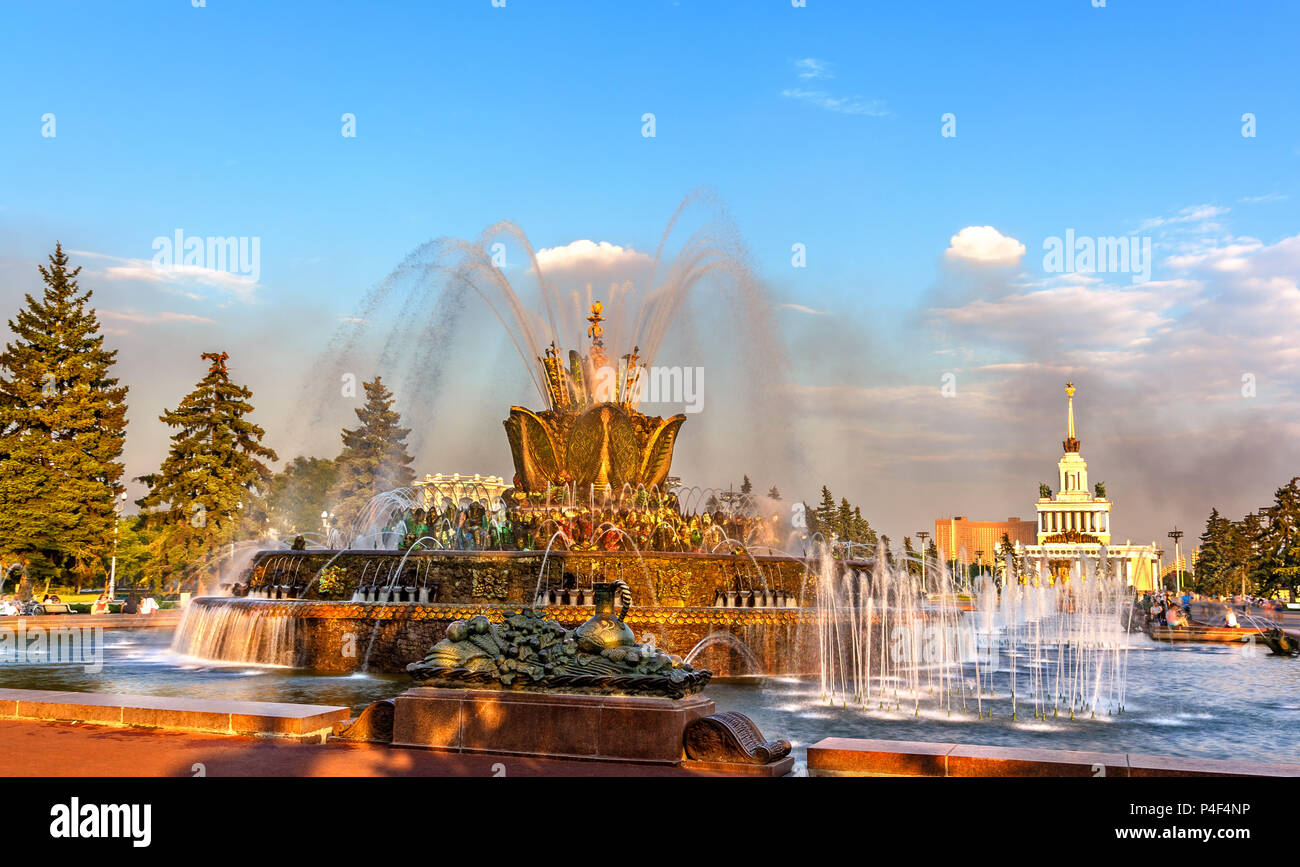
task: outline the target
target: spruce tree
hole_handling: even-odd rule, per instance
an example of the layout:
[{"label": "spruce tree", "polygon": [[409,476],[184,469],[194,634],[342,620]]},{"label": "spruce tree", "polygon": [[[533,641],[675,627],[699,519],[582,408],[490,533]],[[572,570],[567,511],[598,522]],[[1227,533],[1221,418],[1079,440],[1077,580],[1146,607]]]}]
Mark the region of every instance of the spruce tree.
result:
[{"label": "spruce tree", "polygon": [[1218,595],[1229,582],[1227,578],[1228,565],[1225,559],[1226,549],[1230,541],[1228,537],[1230,521],[1222,517],[1215,506],[1206,522],[1205,529],[1200,537],[1199,552],[1195,570],[1194,585],[1198,592]]},{"label": "spruce tree", "polygon": [[854,523],[852,507],[846,498],[842,497],[836,516],[837,532],[841,541],[855,542],[862,541],[858,536],[857,528]]},{"label": "spruce tree", "polygon": [[393,409],[394,397],[377,375],[373,381],[363,383],[367,402],[355,411],[361,424],[355,429],[342,431],[343,450],[334,462],[339,478],[331,497],[342,527],[352,527],[361,516],[368,502],[376,495],[392,489],[408,486],[413,482],[412,457],[408,454],[405,439],[411,430],[400,427],[400,414]]},{"label": "spruce tree", "polygon": [[25,306],[8,325],[16,338],[0,354],[0,552],[26,561],[33,579],[65,578],[70,570],[84,578],[101,571],[113,545],[114,498],[121,490],[127,388],[110,375],[117,351],[106,349],[95,310],[90,305],[92,290],[80,290],[77,280],[81,267],[69,268],[67,255],[58,243],[54,253],[39,270],[45,286],[41,298],[25,295]]},{"label": "spruce tree", "polygon": [[999,562],[994,566],[1001,566],[1006,573],[1006,583],[1020,582],[1019,567],[1016,556],[1015,547],[1009,538],[1008,534],[1003,532],[997,558]]},{"label": "spruce tree", "polygon": [[767,493],[768,498],[777,501],[781,501],[781,495],[778,488],[774,484],[769,490],[768,495]]},{"label": "spruce tree", "polygon": [[211,362],[207,374],[174,410],[167,410],[158,418],[177,431],[172,435],[169,453],[158,473],[140,477],[150,491],[136,503],[147,512],[149,522],[158,532],[150,547],[150,558],[144,570],[156,587],[164,577],[185,581],[202,577],[210,564],[222,554],[222,546],[256,529],[248,516],[256,513],[271,473],[265,462],[278,459],[274,451],[261,444],[264,429],[245,418],[253,411],[251,390],[230,380],[226,362],[229,356],[223,353],[203,353],[201,358]]},{"label": "spruce tree", "polygon": [[904,536],[904,551],[905,567],[908,573],[918,576],[922,574],[921,565],[917,552],[910,536]]},{"label": "spruce tree", "polygon": [[877,534],[866,519],[862,516],[860,507],[854,507],[853,511],[852,522],[853,531],[855,540],[863,543],[874,549],[877,543]]},{"label": "spruce tree", "polygon": [[[1255,541],[1252,551],[1258,563],[1254,577],[1256,584],[1271,590],[1286,590],[1293,599],[1300,581],[1300,478],[1292,478],[1288,483],[1276,491],[1274,504],[1262,515],[1253,536],[1247,529],[1246,535]],[[1241,588],[1239,583],[1231,592],[1240,592]]]},{"label": "spruce tree", "polygon": [[749,495],[752,491],[752,483],[748,475],[744,475],[740,491],[742,495]]},{"label": "spruce tree", "polygon": [[810,513],[815,520],[809,522],[810,526],[810,535],[820,532],[829,545],[831,533],[837,532],[837,523],[838,511],[832,494],[828,487],[823,484],[821,501],[818,507]]}]

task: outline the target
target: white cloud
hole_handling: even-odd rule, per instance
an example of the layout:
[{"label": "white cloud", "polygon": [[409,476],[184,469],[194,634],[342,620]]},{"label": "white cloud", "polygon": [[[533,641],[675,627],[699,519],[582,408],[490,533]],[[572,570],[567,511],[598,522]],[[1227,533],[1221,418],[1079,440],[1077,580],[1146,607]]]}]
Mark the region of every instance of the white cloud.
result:
[{"label": "white cloud", "polygon": [[778,309],[786,309],[805,314],[821,316],[829,315],[829,311],[820,311],[800,304],[786,303],[778,305]]},{"label": "white cloud", "polygon": [[990,299],[977,299],[963,306],[937,310],[936,314],[951,325],[969,329],[969,333],[1006,346],[1033,346],[1054,345],[1066,337],[1071,345],[1091,346],[1097,349],[1140,345],[1157,329],[1170,322],[1163,311],[1179,297],[1178,288],[1167,285],[1146,284],[1141,290],[1089,286],[1081,284],[1006,295]]},{"label": "white cloud", "polygon": [[1165,264],[1170,267],[1181,270],[1204,268],[1222,272],[1242,271],[1246,268],[1248,258],[1263,249],[1263,243],[1257,239],[1242,237],[1220,246],[1208,246],[1197,252],[1166,257]]},{"label": "white cloud", "polygon": [[831,65],[827,62],[816,58],[804,58],[795,60],[794,64],[798,72],[798,77],[802,79],[830,79],[835,77],[831,69]]},{"label": "white cloud", "polygon": [[962,229],[950,238],[950,246],[945,252],[945,256],[949,258],[987,264],[1017,264],[1027,251],[1025,245],[1012,237],[1006,236],[991,226],[969,226]]},{"label": "white cloud", "polygon": [[69,254],[113,263],[91,271],[110,281],[149,283],[167,291],[193,299],[203,297],[194,290],[201,287],[213,288],[245,301],[252,301],[260,284],[247,276],[231,272],[194,265],[179,265],[159,266],[149,259],[127,258],[89,251],[69,250]]},{"label": "white cloud", "polygon": [[136,324],[151,324],[185,322],[192,323],[215,324],[215,320],[197,315],[166,311],[160,311],[152,313],[144,313],[131,310],[123,311],[99,310],[98,315],[105,319]]},{"label": "white cloud", "polygon": [[787,88],[780,93],[784,97],[798,100],[828,111],[845,114],[878,117],[892,116],[892,112],[883,101],[878,99],[866,100],[858,96],[838,97],[821,90],[812,91],[799,88]]},{"label": "white cloud", "polygon": [[1207,224],[1207,228],[1212,225],[1211,221],[1230,212],[1229,208],[1205,204],[1203,205],[1185,207],[1172,216],[1150,218],[1142,222],[1139,230],[1147,230],[1162,226],[1192,223],[1198,223]]},{"label": "white cloud", "polygon": [[638,266],[650,264],[651,257],[647,254],[604,241],[595,242],[581,238],[563,246],[539,249],[535,254],[539,268],[547,271],[592,268],[604,269],[629,265]]}]

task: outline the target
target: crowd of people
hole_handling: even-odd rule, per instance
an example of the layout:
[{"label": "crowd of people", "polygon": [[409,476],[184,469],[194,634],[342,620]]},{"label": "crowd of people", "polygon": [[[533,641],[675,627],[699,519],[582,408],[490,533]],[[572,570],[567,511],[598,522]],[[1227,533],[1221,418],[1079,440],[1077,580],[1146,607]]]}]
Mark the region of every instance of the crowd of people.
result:
[{"label": "crowd of people", "polygon": [[776,544],[775,534],[770,522],[758,515],[739,515],[721,510],[683,514],[670,499],[659,505],[593,507],[582,505],[553,506],[528,504],[520,508],[491,510],[476,500],[459,508],[447,502],[442,511],[415,508],[394,513],[382,534],[386,544],[401,551],[416,546],[426,549],[493,550],[545,550],[548,546],[571,550],[708,552],[727,549],[729,539],[747,546]]},{"label": "crowd of people", "polygon": [[1217,622],[1202,624],[1235,628],[1240,626],[1236,611],[1236,606],[1244,606],[1248,613],[1253,607],[1265,614],[1278,613],[1286,609],[1283,600],[1276,598],[1268,599],[1246,595],[1224,596],[1211,596],[1188,592],[1179,595],[1171,591],[1162,590],[1157,592],[1147,592],[1138,602],[1139,607],[1144,611],[1147,625],[1181,627],[1190,625],[1190,613],[1192,604],[1196,602],[1212,603],[1221,608],[1223,613],[1216,617]]},{"label": "crowd of people", "polygon": [[[59,613],[64,613],[64,603],[57,594],[46,593],[39,602],[34,599],[24,601],[12,595],[5,596],[0,602],[0,616],[33,616],[52,613],[51,608],[59,605]],[[120,614],[151,614],[159,610],[160,606],[152,595],[147,594],[142,598],[136,592],[130,592],[120,606]],[[112,601],[106,593],[102,593],[90,606],[90,613],[94,615],[111,613],[110,605]]]}]

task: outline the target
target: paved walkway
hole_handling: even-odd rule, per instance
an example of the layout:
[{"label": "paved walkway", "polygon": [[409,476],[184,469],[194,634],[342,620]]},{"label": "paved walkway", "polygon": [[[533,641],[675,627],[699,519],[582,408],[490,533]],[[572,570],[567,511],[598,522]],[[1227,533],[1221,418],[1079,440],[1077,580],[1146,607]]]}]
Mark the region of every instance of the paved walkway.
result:
[{"label": "paved walkway", "polygon": [[169,609],[148,615],[110,614],[65,614],[0,616],[0,627],[15,629],[21,624],[30,629],[37,626],[45,628],[98,627],[108,630],[119,629],[174,629],[181,619],[183,611],[179,609]]},{"label": "paved walkway", "polygon": [[80,777],[85,776],[125,777],[194,776],[200,772],[211,777],[358,776],[497,776],[502,765],[506,776],[693,776],[692,772],[672,767],[455,754],[367,745],[303,744],[252,738],[157,731],[50,722],[0,721],[0,776]]}]

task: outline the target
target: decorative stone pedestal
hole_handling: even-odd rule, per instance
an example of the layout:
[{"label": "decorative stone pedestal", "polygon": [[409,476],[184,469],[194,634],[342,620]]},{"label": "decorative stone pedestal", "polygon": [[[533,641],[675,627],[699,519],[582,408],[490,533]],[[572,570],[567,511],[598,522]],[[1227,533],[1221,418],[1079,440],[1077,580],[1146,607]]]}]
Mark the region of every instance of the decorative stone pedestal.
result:
[{"label": "decorative stone pedestal", "polygon": [[625,762],[679,764],[684,760],[683,737],[687,725],[714,712],[714,701],[698,695],[681,699],[542,693],[421,687],[410,689],[395,699],[392,745],[467,752]]}]

